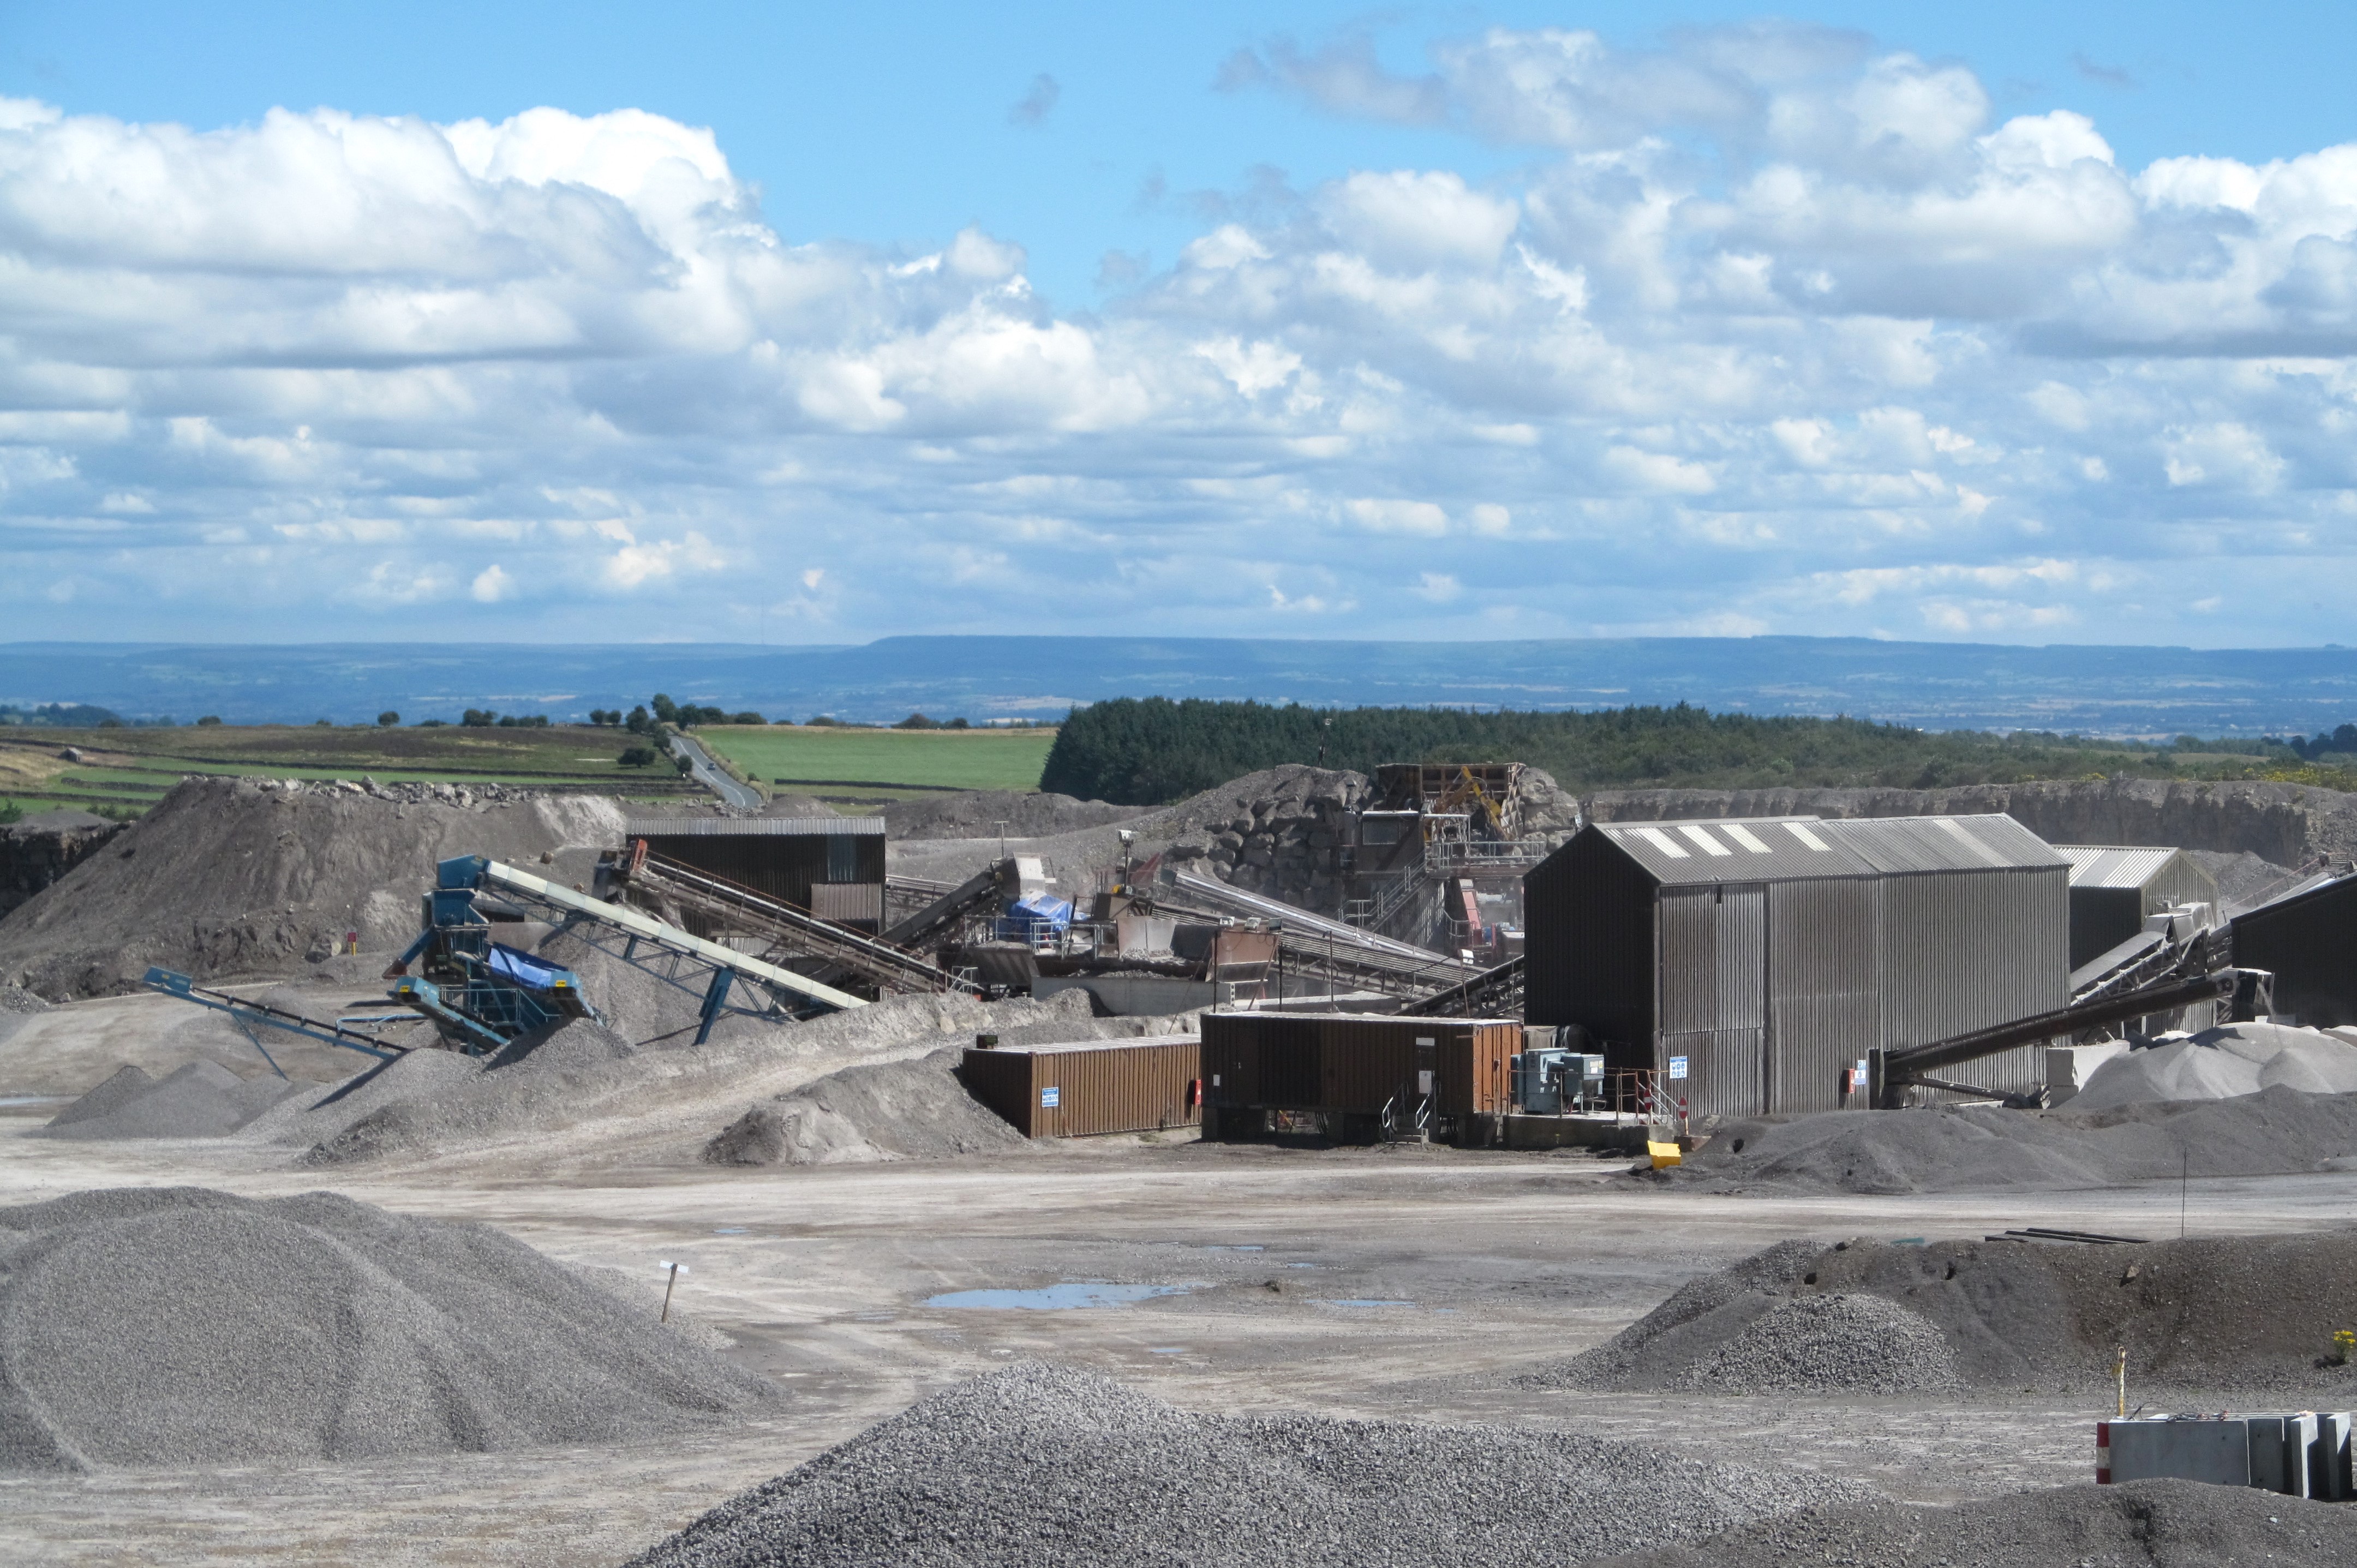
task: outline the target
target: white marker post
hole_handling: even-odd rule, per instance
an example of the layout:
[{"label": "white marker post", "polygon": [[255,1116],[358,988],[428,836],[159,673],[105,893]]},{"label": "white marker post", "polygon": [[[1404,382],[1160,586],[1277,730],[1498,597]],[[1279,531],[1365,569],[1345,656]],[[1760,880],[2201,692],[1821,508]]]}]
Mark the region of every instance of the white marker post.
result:
[{"label": "white marker post", "polygon": [[687,1266],[683,1263],[659,1261],[659,1268],[668,1271],[666,1288],[659,1321],[667,1323],[669,1305],[679,1276],[688,1272]]}]

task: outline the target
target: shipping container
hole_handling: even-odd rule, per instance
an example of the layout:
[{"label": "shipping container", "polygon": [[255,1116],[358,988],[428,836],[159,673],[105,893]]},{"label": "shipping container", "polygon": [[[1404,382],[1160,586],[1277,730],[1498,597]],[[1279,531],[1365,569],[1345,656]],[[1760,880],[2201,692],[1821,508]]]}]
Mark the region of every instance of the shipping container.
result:
[{"label": "shipping container", "polygon": [[651,853],[716,875],[779,901],[860,929],[880,929],[886,874],[886,825],[883,818],[632,818],[626,828],[630,838],[644,841]]},{"label": "shipping container", "polygon": [[[1610,1071],[1656,1071],[1694,1118],[1813,1112],[1861,1103],[1849,1076],[1873,1051],[1926,1043],[2061,1007],[2068,996],[2069,862],[2009,817],[1988,816],[1826,821],[1811,818],[1588,825],[1526,878],[1526,1021],[1533,1026],[1578,1025],[1601,1044]],[[1973,1084],[2002,1093],[2034,1091],[2042,1081],[2043,1060],[2029,1048],[1974,1064]]]},{"label": "shipping container", "polygon": [[1065,1137],[1161,1130],[1199,1124],[1202,1100],[1201,1040],[1190,1034],[1013,1047],[969,1048],[964,1054],[960,1075],[974,1096],[1031,1138]]},{"label": "shipping container", "polygon": [[2216,878],[2183,850],[2164,847],[2059,845],[2054,847],[2071,862],[2071,967],[2075,970],[2140,934],[2147,918],[2182,904],[2205,903],[2215,908],[2219,897]]},{"label": "shipping container", "polygon": [[1522,1026],[1516,1021],[1415,1018],[1377,1015],[1295,1014],[1209,1013],[1203,1018],[1204,1096],[1217,1109],[1218,1136],[1252,1136],[1266,1130],[1269,1112],[1317,1116],[1336,1137],[1382,1136],[1386,1114],[1394,1133],[1411,1130],[1424,1112],[1450,1123],[1443,1131],[1462,1136],[1473,1118],[1504,1115],[1512,1107],[1512,1061],[1523,1046]]}]

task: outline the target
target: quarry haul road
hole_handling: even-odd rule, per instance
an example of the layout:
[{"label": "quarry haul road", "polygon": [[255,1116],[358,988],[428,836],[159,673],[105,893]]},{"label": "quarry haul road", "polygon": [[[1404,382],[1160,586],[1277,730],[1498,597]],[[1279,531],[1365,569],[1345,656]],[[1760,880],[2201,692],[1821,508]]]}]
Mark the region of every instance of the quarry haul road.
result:
[{"label": "quarry haul road", "polygon": [[[1122,1140],[1008,1158],[738,1172],[683,1165],[568,1184],[519,1170],[446,1187],[426,1170],[274,1169],[285,1153],[203,1142],[64,1144],[27,1136],[36,1119],[0,1115],[0,1202],[22,1203],[95,1186],[198,1183],[258,1197],[328,1187],[390,1208],[492,1223],[564,1261],[620,1270],[653,1293],[657,1260],[688,1261],[683,1309],[737,1340],[738,1359],[786,1383],[793,1403],[780,1418],[658,1445],[335,1466],[0,1478],[0,1555],[24,1562],[230,1563],[281,1551],[311,1562],[617,1563],[733,1490],[788,1469],[947,1382],[1023,1356],[1075,1362],[1200,1410],[1307,1409],[1338,1416],[1564,1426],[1745,1463],[1819,1469],[1867,1480],[1904,1499],[1943,1500],[2086,1478],[2092,1419],[2086,1402],[2026,1392],[2011,1403],[1591,1394],[1519,1388],[1514,1374],[1604,1340],[1684,1281],[1788,1235],[1973,1238],[2024,1224],[2174,1236],[2179,1194],[2174,1184],[2097,1191],[1887,1197],[1760,1197],[1645,1189],[1619,1179],[1618,1162],[1437,1150],[1308,1152]],[[2346,1223],[2357,1174],[2194,1182],[2187,1205],[2193,1232],[2301,1230]],[[1193,1287],[1127,1305],[1069,1311],[968,1310],[924,1305],[936,1294],[1093,1280]]]}]

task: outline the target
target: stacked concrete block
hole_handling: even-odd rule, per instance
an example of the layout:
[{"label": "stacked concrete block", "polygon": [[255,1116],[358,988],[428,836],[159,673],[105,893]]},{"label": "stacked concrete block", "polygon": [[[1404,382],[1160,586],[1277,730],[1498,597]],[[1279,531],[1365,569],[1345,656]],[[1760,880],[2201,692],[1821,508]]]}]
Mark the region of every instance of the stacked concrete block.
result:
[{"label": "stacked concrete block", "polygon": [[2096,1482],[2109,1484],[2145,1479],[2178,1478],[2227,1486],[2244,1486],[2285,1495],[2327,1500],[2349,1500],[2357,1490],[2352,1484],[2351,1413],[2302,1412],[2254,1414],[2239,1417],[2158,1417],[2098,1423]]}]

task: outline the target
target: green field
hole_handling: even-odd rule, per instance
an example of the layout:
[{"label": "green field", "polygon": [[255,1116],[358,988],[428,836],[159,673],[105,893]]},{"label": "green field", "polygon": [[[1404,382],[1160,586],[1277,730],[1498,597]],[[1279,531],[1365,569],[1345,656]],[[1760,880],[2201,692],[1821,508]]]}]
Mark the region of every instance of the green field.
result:
[{"label": "green field", "polygon": [[766,726],[698,726],[694,736],[776,792],[813,795],[832,802],[871,803],[946,790],[985,789],[1036,790],[1041,769],[1057,732],[1051,728],[951,731],[908,731],[775,725]]},{"label": "green field", "polygon": [[[380,781],[504,782],[546,789],[588,790],[650,799],[703,792],[681,781],[667,765],[622,768],[617,758],[638,738],[610,728],[560,726],[543,728],[191,725],[167,728],[57,729],[11,726],[0,729],[0,801],[11,801],[28,813],[65,805],[115,813],[142,811],[188,773],[322,779],[372,778]],[[70,746],[83,754],[80,761],[67,761],[59,754]]]}]

